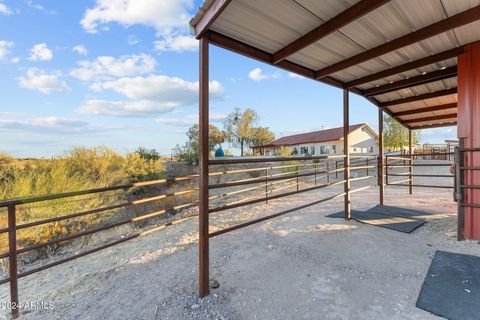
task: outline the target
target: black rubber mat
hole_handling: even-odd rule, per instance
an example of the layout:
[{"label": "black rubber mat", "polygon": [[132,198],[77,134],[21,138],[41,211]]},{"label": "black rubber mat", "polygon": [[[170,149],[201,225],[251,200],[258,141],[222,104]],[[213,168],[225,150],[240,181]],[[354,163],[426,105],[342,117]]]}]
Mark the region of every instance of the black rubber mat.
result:
[{"label": "black rubber mat", "polygon": [[416,306],[439,316],[454,320],[476,320],[480,319],[480,257],[471,255],[459,254],[441,251],[437,251],[432,261],[417,301]]},{"label": "black rubber mat", "polygon": [[[370,210],[364,211],[360,211],[352,210],[351,215],[352,219],[364,223],[405,233],[410,233],[425,223],[425,221],[421,220],[394,214],[390,213],[385,214],[376,212],[371,212]],[[343,211],[326,216],[333,218],[344,218],[344,213]]]},{"label": "black rubber mat", "polygon": [[426,216],[439,214],[442,212],[440,212],[429,210],[422,209],[422,210],[407,208],[391,206],[383,205],[377,205],[374,207],[366,211],[373,212],[374,212],[382,214],[391,214],[397,216],[402,216],[415,218],[417,216]]}]

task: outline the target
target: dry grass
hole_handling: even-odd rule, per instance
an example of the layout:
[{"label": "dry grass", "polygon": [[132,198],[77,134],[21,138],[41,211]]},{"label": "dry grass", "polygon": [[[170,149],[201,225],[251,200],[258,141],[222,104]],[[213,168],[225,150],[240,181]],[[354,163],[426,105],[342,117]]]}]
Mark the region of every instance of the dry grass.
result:
[{"label": "dry grass", "polygon": [[[61,158],[54,160],[23,160],[15,159],[5,154],[0,154],[0,199],[4,200],[76,191],[122,184],[133,181],[157,179],[163,177],[163,160],[144,159],[138,153],[130,153],[126,155],[121,155],[108,148],[102,147],[88,148],[78,147],[69,151]],[[146,189],[115,191],[22,205],[17,206],[17,224],[27,223],[84,211],[120,203],[151,193]],[[19,248],[64,237],[102,225],[127,215],[136,214],[136,209],[125,212],[121,210],[113,210],[99,213],[25,229],[19,230],[17,235]],[[6,252],[8,244],[6,234],[1,234],[0,239],[0,252]],[[0,211],[0,229],[7,226],[6,208]],[[59,246],[52,246],[41,252],[45,253],[54,252]]]}]

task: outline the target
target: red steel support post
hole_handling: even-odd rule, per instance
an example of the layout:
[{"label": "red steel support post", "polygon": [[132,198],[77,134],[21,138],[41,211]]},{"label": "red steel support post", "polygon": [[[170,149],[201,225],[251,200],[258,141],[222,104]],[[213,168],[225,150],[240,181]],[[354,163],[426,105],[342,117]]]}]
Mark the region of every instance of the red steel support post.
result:
[{"label": "red steel support post", "polygon": [[412,147],[412,129],[409,129],[409,194],[412,194],[413,192],[413,174],[412,176],[413,170],[413,166]]},{"label": "red steel support post", "polygon": [[344,188],[345,195],[344,198],[344,211],[346,220],[350,220],[351,216],[350,193],[350,170],[349,141],[349,90],[344,88],[343,93],[343,111],[344,119],[343,124],[344,146],[344,181],[345,179]]},{"label": "red steel support post", "polygon": [[209,130],[209,45],[208,32],[200,38],[199,45],[200,68],[199,77],[199,295],[203,298],[209,294],[209,185],[208,177],[209,175],[209,150],[208,146]]},{"label": "red steel support post", "polygon": [[378,111],[378,126],[379,146],[378,169],[379,191],[379,201],[380,205],[384,205],[384,170],[388,171],[388,168],[385,168],[384,156],[383,125],[383,108],[379,106]]},{"label": "red steel support post", "polygon": [[[458,95],[458,114],[457,127],[459,140],[463,141],[465,149],[480,147],[480,43],[477,42],[466,46],[463,54],[458,56],[458,83],[457,87]],[[464,233],[465,239],[480,240],[480,208],[472,206],[463,208],[464,222]],[[480,203],[480,189],[470,188],[464,188],[463,200],[466,204],[474,205]],[[475,167],[480,166],[480,151],[462,153],[464,164],[467,167]],[[465,185],[480,185],[480,170],[464,170],[463,177]]]}]

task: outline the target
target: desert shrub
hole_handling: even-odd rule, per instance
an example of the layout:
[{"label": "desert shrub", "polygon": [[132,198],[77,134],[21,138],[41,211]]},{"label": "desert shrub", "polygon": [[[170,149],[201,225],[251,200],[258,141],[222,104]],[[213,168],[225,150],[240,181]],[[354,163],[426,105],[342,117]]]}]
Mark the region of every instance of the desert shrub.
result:
[{"label": "desert shrub", "polygon": [[134,152],[143,159],[148,160],[155,161],[160,159],[160,154],[154,149],[147,149],[143,147],[140,147]]},{"label": "desert shrub", "polygon": [[[56,160],[32,160],[27,163],[23,163],[4,154],[0,154],[0,200],[12,199],[84,190],[128,183],[132,181],[156,179],[163,176],[163,162],[160,158],[144,157],[135,151],[124,156],[107,147],[97,147],[91,148],[77,147],[72,149]],[[20,224],[84,211],[119,203],[130,198],[132,190],[115,191],[79,196],[17,206],[17,223]],[[119,211],[111,211],[93,214],[35,227],[24,229],[18,231],[18,243],[22,246],[54,239],[77,233],[82,230],[86,230],[107,222]],[[5,212],[0,212],[0,228],[7,225]],[[5,251],[7,244],[6,240],[0,242],[0,252]]]}]

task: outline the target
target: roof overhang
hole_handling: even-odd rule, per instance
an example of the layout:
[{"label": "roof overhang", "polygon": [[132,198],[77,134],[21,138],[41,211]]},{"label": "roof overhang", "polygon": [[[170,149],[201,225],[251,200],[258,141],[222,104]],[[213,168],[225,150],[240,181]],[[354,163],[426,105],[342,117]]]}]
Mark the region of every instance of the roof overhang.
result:
[{"label": "roof overhang", "polygon": [[323,83],[351,91],[364,97],[408,128],[417,129],[455,125],[457,120],[456,68],[458,55],[463,53],[467,45],[480,40],[480,5],[477,0],[435,1],[409,1],[407,6],[404,0],[351,0],[347,1],[329,0],[318,1],[310,0],[206,0],[191,22],[192,32],[198,38],[207,35],[212,44]]}]

